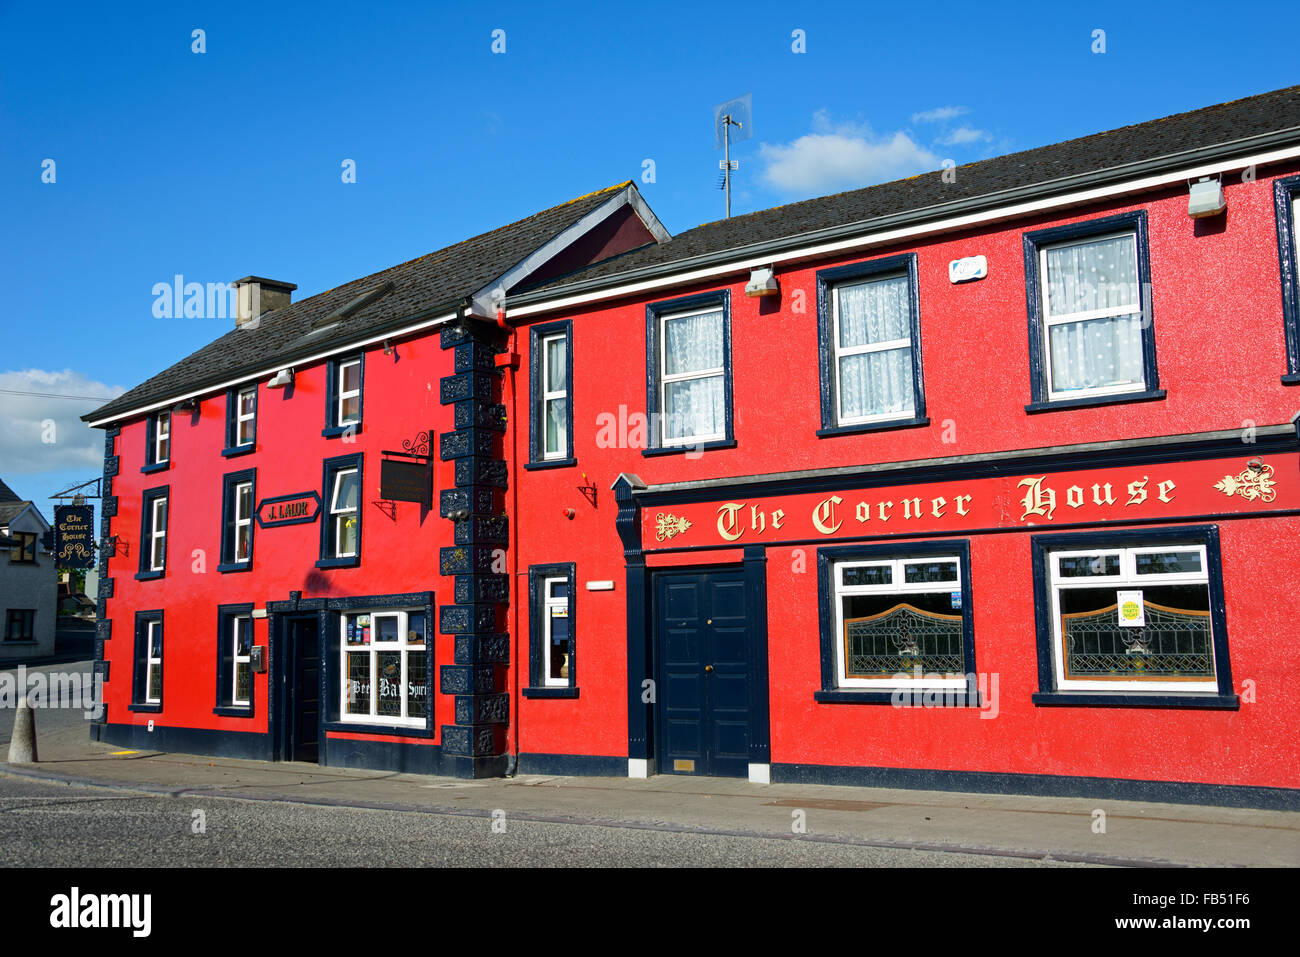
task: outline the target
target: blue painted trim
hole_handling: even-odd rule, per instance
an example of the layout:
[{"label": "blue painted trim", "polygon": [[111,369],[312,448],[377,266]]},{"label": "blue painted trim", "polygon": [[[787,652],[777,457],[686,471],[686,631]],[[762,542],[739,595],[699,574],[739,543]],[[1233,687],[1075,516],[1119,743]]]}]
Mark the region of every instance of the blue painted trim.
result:
[{"label": "blue painted trim", "polygon": [[[226,393],[226,428],[225,447],[221,453],[223,457],[231,457],[250,453],[256,450],[258,420],[260,416],[260,392],[258,383],[254,383],[228,389]],[[251,441],[243,445],[236,445],[238,398],[240,393],[252,388],[254,399],[254,417],[252,422],[253,434]]]},{"label": "blue painted trim", "polygon": [[[259,527],[264,528],[270,528],[291,525],[312,523],[318,520],[323,507],[320,495],[314,489],[300,493],[277,496],[264,499],[256,503],[254,515]],[[265,505],[297,500],[310,497],[316,504],[316,512],[311,517],[263,521],[260,515],[261,508]]]},{"label": "blue painted trim", "polygon": [[[973,599],[969,539],[946,539],[922,541],[893,541],[880,543],[825,547],[817,549],[821,684],[820,693],[814,692],[814,700],[824,703],[887,703],[891,701],[893,689],[841,687],[837,684],[837,662],[839,635],[833,632],[835,591],[831,577],[831,565],[848,560],[923,557],[956,553],[958,557],[962,596],[963,670],[967,675],[977,673],[973,625]],[[900,684],[899,688],[911,690],[909,685]]]},{"label": "blue painted trim", "polygon": [[523,465],[524,469],[530,471],[549,469],[576,465],[576,458],[568,458],[559,460],[550,460],[543,462],[530,462]]},{"label": "blue painted trim", "polygon": [[[819,362],[819,388],[822,429],[816,434],[824,436],[928,424],[923,380],[922,343],[920,326],[919,283],[916,253],[907,253],[820,270],[816,274],[817,316],[817,335]],[[839,426],[836,405],[832,303],[832,290],[837,284],[873,278],[884,278],[897,273],[905,274],[908,280],[914,400],[914,412],[909,418],[886,422]]]},{"label": "blue painted trim", "polygon": [[826,785],[1033,795],[1041,796],[1102,798],[1180,804],[1193,804],[1278,810],[1300,810],[1300,789],[1213,784],[1177,781],[1155,781],[1060,775],[799,764],[772,764],[771,771],[773,783],[822,784]]},{"label": "blue painted trim", "polygon": [[[576,651],[578,631],[576,600],[576,563],[568,562],[530,565],[528,571],[529,629],[529,687],[523,690],[525,697],[577,697],[576,668]],[[544,603],[542,583],[546,577],[567,576],[569,595],[570,650],[568,687],[546,686],[544,680],[545,660],[543,643],[542,610]],[[550,694],[556,691],[566,692],[563,694]]]},{"label": "blue painted trim", "polygon": [[151,733],[144,725],[104,724],[97,726],[100,742],[133,749],[209,755],[219,757],[253,760],[273,760],[269,734],[257,732],[171,727],[157,724]]},{"label": "blue painted trim", "polygon": [[[359,565],[362,552],[362,538],[364,506],[363,453],[325,458],[322,463],[322,494],[321,498],[319,559],[314,566],[321,569],[331,568],[354,567]],[[357,539],[355,556],[346,557],[333,557],[333,523],[326,503],[331,502],[332,486],[335,473],[343,469],[357,468],[358,478]]]},{"label": "blue painted trim", "polygon": [[145,474],[152,474],[166,471],[171,468],[171,463],[169,459],[168,461],[150,465],[142,466],[140,471]]},{"label": "blue painted trim", "polygon": [[1088,397],[1048,402],[1034,402],[1024,406],[1026,413],[1033,414],[1050,411],[1106,406],[1128,403],[1161,400],[1167,397],[1167,390],[1157,389],[1157,390]]},{"label": "blue painted trim", "polygon": [[256,679],[251,682],[248,705],[233,705],[232,700],[234,691],[231,670],[233,666],[233,649],[230,643],[230,623],[238,615],[250,616],[250,627],[252,623],[251,614],[255,606],[251,603],[219,604],[217,612],[216,669],[216,705],[213,710],[214,714],[225,716],[252,717],[255,712]]},{"label": "blue painted trim", "polygon": [[1287,355],[1287,374],[1282,377],[1283,384],[1300,384],[1300,268],[1297,261],[1297,235],[1292,203],[1300,192],[1300,175],[1274,180],[1274,194],[1284,327]]},{"label": "blue painted trim", "polygon": [[[257,500],[257,470],[253,468],[224,474],[222,489],[221,538],[219,573],[241,572],[252,570],[254,558]],[[235,487],[242,482],[252,482],[252,487],[250,492],[249,557],[246,562],[234,562],[234,499]]]},{"label": "blue painted trim", "polygon": [[[646,370],[647,449],[642,451],[642,455],[679,453],[694,449],[701,450],[733,447],[735,443],[733,416],[732,349],[730,289],[723,289],[647,304],[646,309]],[[662,442],[662,411],[659,407],[659,374],[660,364],[659,319],[663,314],[707,309],[720,306],[723,317],[724,437],[709,442],[680,446],[664,446]]]},{"label": "blue painted trim", "polygon": [[241,447],[223,449],[221,452],[222,457],[229,458],[249,454],[257,450],[254,444]]},{"label": "blue painted trim", "polygon": [[[147,489],[142,493],[141,526],[139,545],[138,571],[135,578],[140,581],[161,579],[165,576],[167,561],[167,550],[170,543],[170,532],[172,508],[170,497],[170,485],[166,485]],[[159,570],[151,570],[150,563],[152,548],[152,517],[153,503],[160,498],[167,500],[167,526],[163,556],[163,568]]]},{"label": "blue painted trim", "polygon": [[165,471],[170,468],[174,450],[175,426],[175,416],[170,414],[170,410],[159,410],[169,413],[169,444],[168,459],[162,462],[155,462],[157,421],[159,413],[154,413],[145,418],[145,436],[146,446],[143,465],[140,472],[148,474]]},{"label": "blue painted trim", "polygon": [[[573,349],[572,320],[562,320],[530,327],[529,377],[529,459],[526,468],[556,467],[576,464],[574,453],[573,413],[574,408]],[[566,359],[566,454],[562,460],[548,460],[544,458],[543,444],[544,440],[541,403],[542,387],[541,377],[542,358],[540,349],[541,339],[555,335],[561,332],[565,337]]]},{"label": "blue painted trim", "polygon": [[[138,610],[134,616],[134,638],[131,699],[128,710],[154,713],[161,712],[165,696],[166,669],[165,664],[167,643],[163,609]],[[147,687],[147,625],[154,621],[158,621],[162,632],[162,653],[160,657],[160,666],[161,672],[159,701],[155,703],[145,702]]]},{"label": "blue painted trim", "polygon": [[[1231,673],[1219,533],[1217,525],[1193,525],[1170,528],[1166,527],[1032,535],[1031,543],[1034,601],[1039,687],[1033,698],[1035,704],[1058,703],[1062,705],[1237,708]],[[1049,553],[1056,550],[1113,547],[1136,547],[1168,544],[1205,545],[1213,643],[1218,695],[1199,692],[1180,693],[1166,688],[1148,693],[1068,690],[1057,690],[1053,656],[1053,631],[1051,619]]]},{"label": "blue painted trim", "polygon": [[[1072,399],[1049,402],[1044,355],[1044,329],[1041,305],[1038,253],[1043,246],[1080,239],[1109,232],[1131,230],[1135,232],[1139,288],[1144,291],[1151,289],[1147,217],[1144,209],[1048,229],[1028,232],[1023,235],[1030,370],[1030,403],[1025,407],[1028,412],[1050,407],[1074,407],[1060,404],[1077,401]],[[1160,388],[1156,358],[1153,307],[1147,296],[1143,296],[1142,317],[1144,388],[1137,392],[1153,399]],[[1103,399],[1098,404],[1108,404],[1123,401],[1126,393],[1114,396],[1088,397]]]},{"label": "blue painted trim", "polygon": [[910,418],[846,426],[840,426],[818,429],[815,434],[819,437],[829,437],[839,435],[857,434],[927,426],[931,423],[929,417],[915,417]]},{"label": "blue painted trim", "polygon": [[[326,366],[327,381],[326,386],[326,406],[325,425],[321,433],[322,437],[331,438],[342,436],[350,431],[354,434],[360,434],[364,420],[365,352],[356,354],[343,355],[327,361]],[[358,420],[354,423],[340,425],[337,418],[338,372],[340,366],[353,361],[360,361],[359,375]]]},{"label": "blue painted trim", "polygon": [[443,753],[441,746],[436,744],[414,744],[391,741],[366,741],[326,736],[323,741],[320,756],[322,766],[389,771],[404,773],[465,777],[499,776],[504,770],[504,765],[495,773],[481,773],[479,766],[486,767],[490,763],[480,761],[468,768],[459,760]]},{"label": "blue painted trim", "polygon": [[749,717],[749,761],[753,764],[766,764],[770,762],[771,723],[770,718],[767,601],[767,560],[765,546],[751,546],[744,547],[743,560],[748,618],[746,632],[748,649]]},{"label": "blue painted trim", "polygon": [[712,441],[700,444],[666,446],[641,450],[641,454],[646,457],[683,454],[694,452],[699,453],[713,450],[735,448],[737,444],[736,440],[732,438]]},{"label": "blue painted trim", "polygon": [[519,753],[518,758],[517,772],[523,774],[567,775],[580,776],[627,777],[627,759],[621,756],[579,755],[536,753]]}]

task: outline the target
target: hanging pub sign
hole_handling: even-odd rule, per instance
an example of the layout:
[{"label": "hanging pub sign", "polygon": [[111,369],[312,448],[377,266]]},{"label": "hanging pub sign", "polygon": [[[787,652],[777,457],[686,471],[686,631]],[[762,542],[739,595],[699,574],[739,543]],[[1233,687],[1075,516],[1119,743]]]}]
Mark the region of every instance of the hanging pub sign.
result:
[{"label": "hanging pub sign", "polygon": [[321,502],[319,494],[315,490],[265,499],[258,505],[256,516],[259,527],[264,528],[315,522],[320,510]]},{"label": "hanging pub sign", "polygon": [[94,517],[93,505],[73,505],[69,506],[55,506],[55,565],[67,569],[89,569],[95,566]]},{"label": "hanging pub sign", "polygon": [[424,462],[409,462],[392,459],[383,459],[380,464],[380,497],[385,500],[415,502],[429,508],[430,503],[431,471],[430,466]]}]

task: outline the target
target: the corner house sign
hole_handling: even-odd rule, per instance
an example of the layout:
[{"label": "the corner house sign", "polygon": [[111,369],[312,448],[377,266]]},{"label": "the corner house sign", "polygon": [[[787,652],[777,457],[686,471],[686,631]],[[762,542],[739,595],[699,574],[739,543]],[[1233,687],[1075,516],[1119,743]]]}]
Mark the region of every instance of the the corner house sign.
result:
[{"label": "the corner house sign", "polygon": [[1041,526],[1090,525],[1117,521],[1144,522],[1191,515],[1207,516],[1245,512],[1288,511],[1300,508],[1296,484],[1276,480],[1273,467],[1258,460],[1221,459],[1205,461],[1160,463],[1129,467],[1012,476],[978,480],[959,480],[777,496],[743,497],[709,503],[684,503],[643,512],[643,537],[677,547],[830,538],[869,537],[965,530]]},{"label": "the corner house sign", "polygon": [[256,515],[259,527],[264,528],[314,522],[319,514],[321,501],[318,493],[314,491],[294,494],[265,499],[259,504]]},{"label": "the corner house sign", "polygon": [[68,569],[88,569],[95,566],[94,541],[94,510],[92,505],[55,506],[55,563],[58,567]]}]

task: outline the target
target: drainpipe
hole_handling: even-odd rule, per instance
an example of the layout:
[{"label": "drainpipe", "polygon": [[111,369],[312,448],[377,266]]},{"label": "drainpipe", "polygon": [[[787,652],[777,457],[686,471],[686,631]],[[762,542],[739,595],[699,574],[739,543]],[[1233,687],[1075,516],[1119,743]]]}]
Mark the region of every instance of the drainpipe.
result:
[{"label": "drainpipe", "polygon": [[[506,775],[511,778],[516,774],[519,750],[520,696],[519,678],[521,665],[518,649],[520,597],[518,593],[518,542],[517,478],[516,469],[508,469],[509,519],[510,538],[507,543],[509,577],[510,665],[511,679],[511,704]],[[503,402],[507,415],[507,462],[517,462],[516,433],[515,375],[519,364],[519,357],[515,349],[515,331],[506,324],[504,304],[497,303],[496,325],[506,334],[506,351],[496,357],[497,365],[506,371]]]}]

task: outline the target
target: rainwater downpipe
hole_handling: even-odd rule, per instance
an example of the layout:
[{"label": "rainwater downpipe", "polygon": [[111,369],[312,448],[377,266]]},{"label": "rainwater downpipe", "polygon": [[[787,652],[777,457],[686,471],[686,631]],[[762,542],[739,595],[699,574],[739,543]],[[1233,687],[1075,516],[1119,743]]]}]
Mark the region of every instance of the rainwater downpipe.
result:
[{"label": "rainwater downpipe", "polygon": [[[519,748],[520,697],[519,611],[520,599],[518,592],[518,546],[517,475],[510,474],[512,469],[507,471],[509,496],[507,553],[509,565],[509,599],[510,637],[511,711],[506,772],[506,777],[514,777],[517,771]],[[498,364],[504,366],[507,373],[505,380],[509,387],[502,396],[507,418],[507,454],[511,463],[517,462],[516,431],[515,375],[520,360],[515,348],[516,331],[506,324],[504,306],[498,302],[496,318],[498,327],[506,334],[506,351],[497,357]]]}]

